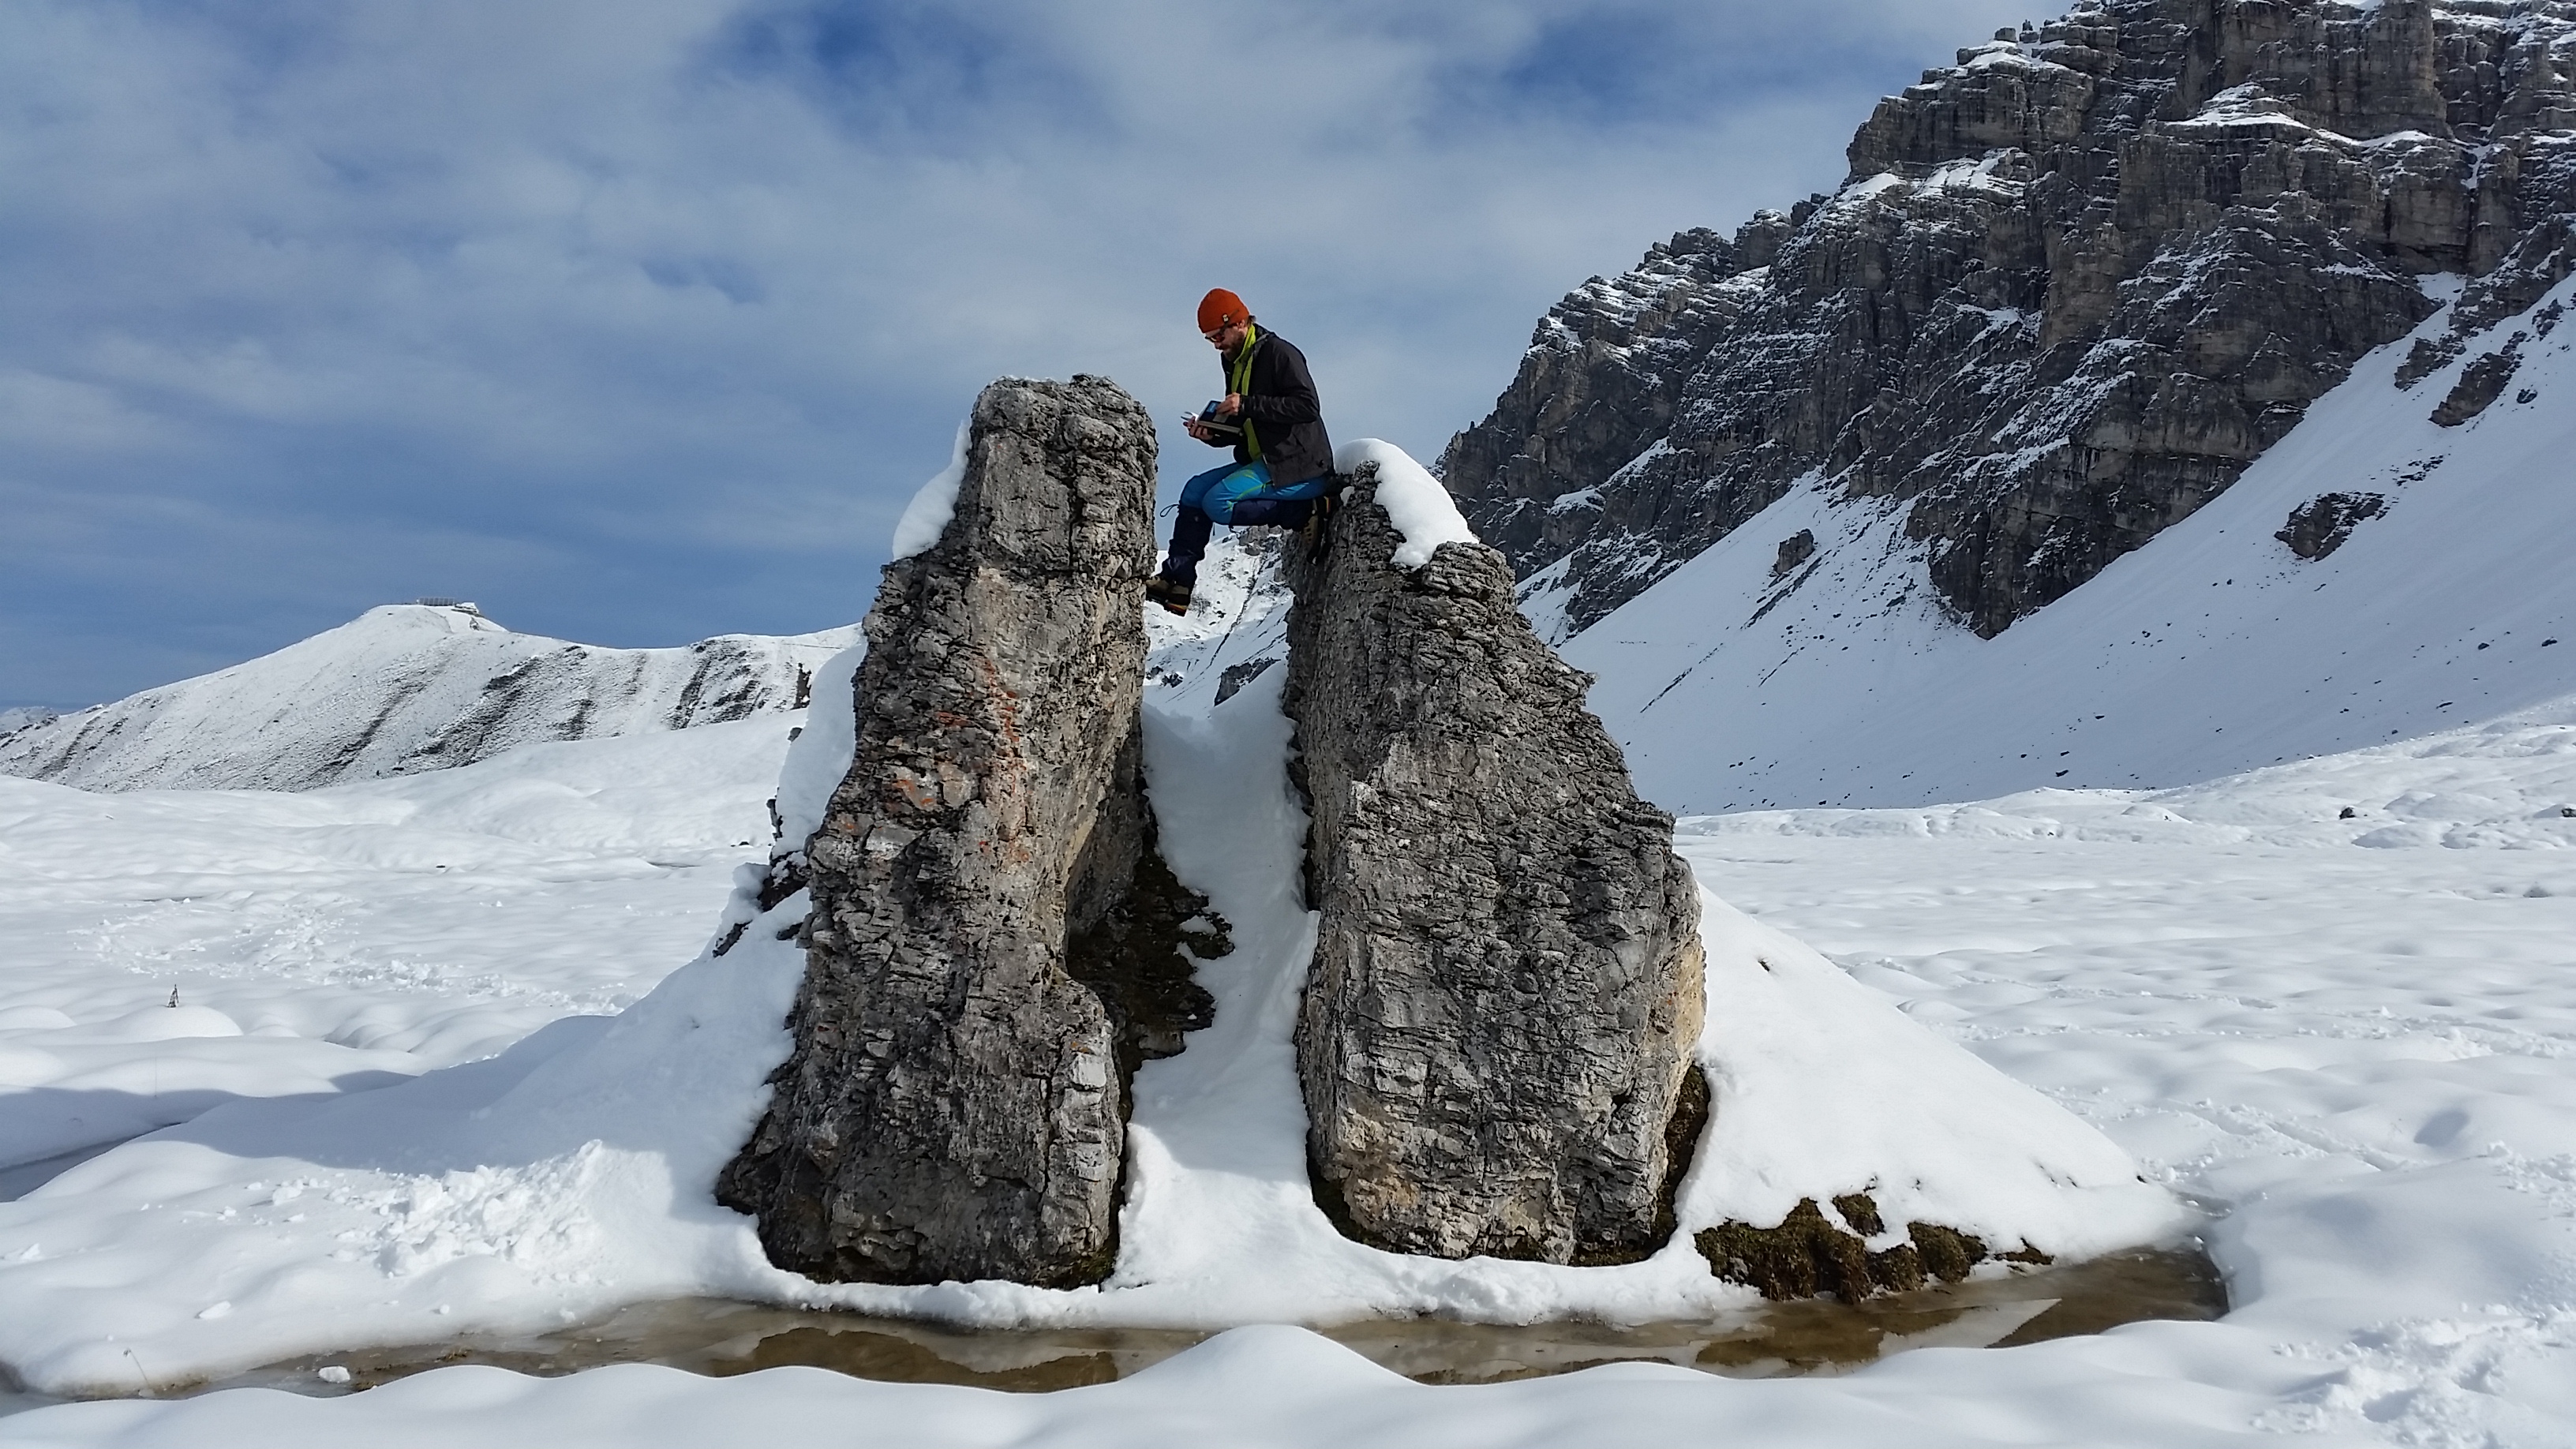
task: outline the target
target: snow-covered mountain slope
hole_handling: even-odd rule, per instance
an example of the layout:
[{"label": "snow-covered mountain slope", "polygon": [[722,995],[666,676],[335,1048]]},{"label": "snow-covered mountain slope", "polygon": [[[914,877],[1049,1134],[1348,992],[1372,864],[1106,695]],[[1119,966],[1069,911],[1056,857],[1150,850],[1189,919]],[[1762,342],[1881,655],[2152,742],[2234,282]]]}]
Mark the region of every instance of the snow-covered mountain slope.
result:
[{"label": "snow-covered mountain slope", "polygon": [[726,635],[678,648],[613,649],[512,632],[468,607],[392,605],[263,657],[0,736],[0,772],[88,789],[207,788],[298,790],[468,764],[525,744],[689,728],[793,708],[812,669],[860,638],[856,626],[797,636]]},{"label": "snow-covered mountain slope", "polygon": [[1213,540],[1200,568],[1193,601],[1187,616],[1175,617],[1158,608],[1146,610],[1150,654],[1146,684],[1147,698],[1163,708],[1210,708],[1275,668],[1285,667],[1287,617],[1292,600],[1280,552],[1301,545],[1294,537],[1270,529],[1225,532]]},{"label": "snow-covered mountain slope", "polygon": [[0,710],[0,737],[5,737],[18,731],[48,722],[59,716],[59,711],[41,706],[30,706]]},{"label": "snow-covered mountain slope", "polygon": [[[1904,500],[1925,583],[1955,616],[1990,637],[2055,601],[2225,490],[2365,354],[2410,330],[2435,308],[2420,278],[2468,278],[2456,315],[2472,331],[2529,307],[2576,264],[2576,12],[2565,0],[2079,0],[2061,20],[2002,32],[1880,104],[1852,138],[1846,183],[1783,213],[1759,212],[1732,237],[1687,230],[1618,278],[1595,278],[1549,312],[1494,413],[1452,441],[1443,470],[1469,520],[1577,628],[1592,624],[1816,476],[1841,497]],[[2462,420],[2496,401],[2515,365],[2509,348],[2421,405]],[[2459,355],[2467,336],[2426,340],[2424,370]]]},{"label": "snow-covered mountain slope", "polygon": [[[2576,692],[2576,333],[2556,323],[2576,293],[2576,278],[2453,349],[2447,310],[2367,357],[2225,493],[2065,597],[1989,640],[1959,625],[1926,586],[1922,542],[1906,539],[1902,503],[1847,495],[1811,476],[1750,521],[1564,646],[1568,660],[1600,676],[1590,701],[1625,746],[1644,792],[1676,813],[1827,804],[1890,806],[1986,797],[2039,786],[2170,786],[2551,706]],[[2431,418],[2471,370],[2503,350],[2519,357],[2511,382],[2482,413],[2448,428]],[[2428,339],[2454,359],[2401,389],[2402,370]],[[2446,299],[2458,281],[2435,278],[2427,292]]]}]

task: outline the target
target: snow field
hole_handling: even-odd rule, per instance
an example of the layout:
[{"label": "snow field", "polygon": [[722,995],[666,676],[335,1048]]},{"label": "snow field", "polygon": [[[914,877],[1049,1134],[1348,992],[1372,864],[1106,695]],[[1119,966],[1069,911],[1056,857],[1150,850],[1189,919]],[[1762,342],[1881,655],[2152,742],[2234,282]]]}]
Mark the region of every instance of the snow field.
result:
[{"label": "snow field", "polygon": [[[2417,795],[2435,770],[2449,795],[2509,801],[2547,796],[2564,757],[2524,728],[2478,729],[2170,792],[2057,791],[1922,810],[1782,812],[1686,821],[1678,844],[1703,879],[1751,918],[1728,931],[1793,933],[1840,963],[1841,990],[1924,1024],[2090,1121],[2167,1184],[2222,1212],[2211,1238],[2236,1306],[2220,1323],[2152,1323],[2009,1350],[1919,1349],[1841,1378],[1741,1381],[1640,1364],[1489,1388],[1422,1388],[1298,1329],[1244,1327],[1122,1383],[1041,1396],[848,1380],[804,1369],[715,1381],[643,1366],[537,1380],[493,1369],[443,1369],[346,1399],[320,1401],[261,1390],[56,1407],[0,1419],[0,1444],[263,1443],[487,1444],[539,1434],[566,1444],[724,1444],[869,1432],[903,1444],[1556,1445],[1670,1443],[2200,1445],[2267,1443],[2554,1446],[2576,1440],[2576,975],[2576,881],[2548,817],[2465,844],[2361,842],[2341,805]],[[479,1274],[465,1222],[493,1238],[570,1221],[561,1206],[616,1173],[650,1169],[563,1122],[548,1177],[500,1172],[493,1154],[436,1185],[481,1217],[422,1203],[450,1233],[364,1236],[380,1298],[404,1291],[383,1260],[409,1253],[455,1307],[408,1321],[456,1323]],[[1256,1231],[1297,1252],[1300,1230],[1263,1143],[1140,1126],[1138,1216],[1272,1204]],[[97,1255],[65,1243],[102,1299],[157,1336],[172,1286],[112,1241]],[[319,1185],[266,1206],[239,1183],[219,1205],[201,1159],[160,1163],[163,1213],[314,1213]],[[1288,1068],[1278,1056],[1225,1059],[1205,1033],[1142,1092],[1240,1091]],[[1250,1030],[1263,963],[1250,945],[1206,968],[1225,1002],[1216,1029]],[[1181,755],[1223,765],[1226,735],[1196,722],[1156,732],[1157,771]],[[123,1149],[79,1170],[136,1171],[220,1118]],[[601,1025],[576,1021],[520,1050],[569,1062]],[[1238,910],[1265,873],[1246,857],[1237,876],[1196,880]],[[1223,1271],[1205,1240],[1177,1243],[1159,1272]],[[470,1095],[506,1101],[510,1056],[443,1075],[489,1074]],[[375,1117],[439,1077],[344,1100]],[[269,1307],[239,1301],[203,1328],[258,1327]],[[0,1254],[10,1322],[22,1311],[15,1251]],[[266,1196],[322,1172],[279,1161]],[[1162,803],[1179,829],[1198,811],[1176,793]],[[532,1260],[576,1261],[559,1243],[538,1241]],[[326,1282],[312,1307],[346,1312]],[[644,1059],[680,1056],[658,1035]]]},{"label": "snow field", "polygon": [[0,1191],[15,1196],[31,1163],[125,1139],[238,1099],[343,1092],[493,1054],[566,1013],[616,1011],[639,997],[702,942],[738,863],[768,834],[764,801],[795,716],[773,716],[684,732],[528,748],[468,769],[303,793],[161,792],[103,795],[0,777],[0,1068]]},{"label": "snow field", "polygon": [[[1650,1261],[1607,1270],[1405,1257],[1364,1248],[1335,1233],[1308,1191],[1291,1034],[1314,925],[1296,895],[1304,822],[1284,775],[1290,727],[1276,706],[1285,671],[1272,671],[1209,714],[1148,711],[1146,761],[1168,858],[1233,923],[1236,951],[1201,968],[1219,1014],[1180,1057],[1148,1064],[1138,1077],[1119,1266],[1100,1289],[1059,1292],[994,1281],[913,1288],[813,1284],[768,1266],[746,1219],[712,1203],[714,1174],[747,1137],[789,1043],[782,1023],[802,971],[802,953],[775,933],[806,909],[792,897],[723,958],[702,956],[617,1017],[566,1019],[490,1062],[312,1105],[236,1105],[72,1168],[0,1215],[0,1356],[37,1388],[91,1392],[124,1386],[135,1354],[164,1378],[217,1374],[355,1342],[429,1342],[466,1329],[513,1330],[652,1298],[705,1295],[864,1309],[980,1325],[1222,1327],[1257,1321],[1331,1322],[1426,1313],[1504,1324],[1575,1316],[1631,1321],[1712,1314],[1753,1295],[1710,1276],[1687,1232],[1730,1216],[1772,1222],[1800,1197],[1873,1189],[1896,1226],[1921,1215],[2010,1244],[2077,1257],[2177,1232],[2184,1217],[2118,1150],[2063,1111],[1878,1004],[1810,950],[1709,904],[1711,976],[1735,1007],[1715,1014],[1701,1053],[1720,1066],[1718,1128],[1679,1205],[1685,1231]],[[847,676],[834,672],[817,692],[818,712],[847,709]],[[87,1292],[103,1272],[157,1286],[113,1297]],[[782,816],[819,807],[782,798]]]},{"label": "snow field", "polygon": [[1680,848],[1706,882],[1831,954],[1862,982],[2088,1118],[2172,1185],[2223,1211],[2212,1238],[2236,1307],[2221,1324],[2160,1329],[2185,1337],[2241,1328],[2306,1377],[2254,1416],[2261,1425],[2405,1445],[2551,1445],[2576,1442],[2576,882],[2560,815],[2505,811],[2450,843],[2337,818],[2344,802],[2414,798],[2433,769],[2458,797],[2519,802],[2566,781],[2576,729],[2478,729],[2157,793],[2051,791],[1932,810],[1774,812],[1685,822]]}]

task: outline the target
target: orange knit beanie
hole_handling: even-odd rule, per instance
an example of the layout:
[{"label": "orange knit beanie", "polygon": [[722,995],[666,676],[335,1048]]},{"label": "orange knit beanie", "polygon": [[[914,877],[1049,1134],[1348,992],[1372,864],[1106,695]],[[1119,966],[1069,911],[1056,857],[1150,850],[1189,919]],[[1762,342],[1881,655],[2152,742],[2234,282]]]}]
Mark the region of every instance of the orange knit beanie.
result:
[{"label": "orange knit beanie", "polygon": [[1199,304],[1197,316],[1199,329],[1203,334],[1214,331],[1229,324],[1248,321],[1251,315],[1242,300],[1230,290],[1219,288],[1208,292]]}]

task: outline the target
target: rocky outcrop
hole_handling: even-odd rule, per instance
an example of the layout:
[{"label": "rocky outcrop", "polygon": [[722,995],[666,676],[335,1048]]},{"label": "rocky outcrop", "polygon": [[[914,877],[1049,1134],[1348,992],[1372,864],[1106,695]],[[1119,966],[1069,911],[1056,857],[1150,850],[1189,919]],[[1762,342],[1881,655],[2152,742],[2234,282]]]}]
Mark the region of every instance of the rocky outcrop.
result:
[{"label": "rocky outcrop", "polygon": [[1813,557],[1817,550],[1817,541],[1812,530],[1802,529],[1779,543],[1770,576],[1775,581],[1786,577]]},{"label": "rocky outcrop", "polygon": [[1318,1198],[1347,1234],[1384,1249],[1454,1258],[1482,1254],[1570,1264],[1642,1257],[1671,1234],[1671,1196],[1706,1110],[1706,1087],[1691,1058],[1704,1009],[1695,884],[1670,847],[1671,819],[1633,794],[1620,751],[1583,703],[1589,680],[1554,657],[1515,610],[1510,569],[1497,550],[1450,542],[1410,573],[1389,565],[1399,540],[1363,469],[1320,557],[1295,547],[1286,565],[1295,592],[1284,703],[1297,727],[1298,771],[1311,805],[1307,898],[1321,916],[1317,949],[1297,1028],[1297,1057],[1309,1118],[1310,1167]]},{"label": "rocky outcrop", "polygon": [[755,1216],[771,1261],[819,1279],[910,1283],[999,1278],[1055,1287],[1097,1281],[1111,1264],[1127,1102],[1125,1073],[1141,1046],[1178,1050],[1178,1030],[1203,1021],[1206,998],[1163,961],[1195,912],[1151,855],[1152,821],[1140,787],[1138,719],[1145,651],[1138,590],[1151,565],[1155,440],[1146,412],[1109,381],[1077,377],[1071,384],[1002,380],[978,398],[955,516],[934,548],[890,565],[865,627],[869,649],[856,686],[857,737],[851,765],[805,853],[812,889],[807,976],[791,1020],[796,1046],[752,1141],[721,1176],[720,1199]]},{"label": "rocky outcrop", "polygon": [[2300,559],[2311,561],[2327,557],[2344,543],[2358,524],[2380,516],[2387,510],[2384,494],[2331,492],[2317,496],[2291,511],[2283,528],[2274,534]]},{"label": "rocky outcrop", "polygon": [[2461,370],[2457,381],[2430,415],[2430,421],[2442,427],[2456,427],[2483,413],[2503,392],[2519,367],[2521,347],[2528,335],[2517,331],[2502,347],[2481,354]]},{"label": "rocky outcrop", "polygon": [[[2421,347],[2413,378],[2445,365],[2576,267],[2576,69],[2568,59],[2576,9],[2562,0],[2394,0],[2368,9],[2317,0],[2109,0],[2044,26],[2004,32],[1881,105],[1850,143],[1850,178],[1837,194],[1757,216],[1733,237],[1685,231],[1619,279],[1593,279],[1549,313],[1496,412],[1452,441],[1441,470],[1464,511],[1572,629],[1589,625],[1807,479],[1903,512],[1928,582],[1957,618],[1989,637],[2075,587],[2225,489],[2366,351],[2404,336],[2437,308],[2418,280],[2436,272],[2469,276],[2448,335]],[[2493,399],[2513,368],[2502,354],[2441,407],[2463,418]]]}]

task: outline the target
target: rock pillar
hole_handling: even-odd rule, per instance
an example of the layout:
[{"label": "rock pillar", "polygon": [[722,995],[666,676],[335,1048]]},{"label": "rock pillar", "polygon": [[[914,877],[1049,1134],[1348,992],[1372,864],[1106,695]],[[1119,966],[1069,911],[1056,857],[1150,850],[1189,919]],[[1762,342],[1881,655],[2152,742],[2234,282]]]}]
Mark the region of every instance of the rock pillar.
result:
[{"label": "rock pillar", "polygon": [[812,894],[807,975],[791,1020],[796,1046],[753,1139],[720,1177],[719,1199],[756,1217],[771,1261],[822,1280],[909,1283],[1000,1278],[1053,1287],[1098,1281],[1112,1262],[1126,1107],[1119,1024],[1099,994],[1067,973],[1067,944],[1122,903],[1150,831],[1139,784],[1138,722],[1144,654],[1140,581],[1151,570],[1155,435],[1146,411],[1110,381],[1079,376],[1070,383],[1000,380],[979,396],[954,517],[933,549],[890,565],[865,627],[870,650],[856,685],[857,741],[852,765],[808,848]]},{"label": "rock pillar", "polygon": [[1388,562],[1399,541],[1366,469],[1350,490],[1321,559],[1292,543],[1288,709],[1295,721],[1310,818],[1308,901],[1322,913],[1318,946],[1296,1033],[1317,1196],[1347,1234],[1384,1249],[1454,1258],[1480,1254],[1563,1263],[1623,1262],[1648,1254],[1671,1233],[1671,1195],[1705,1112],[1705,1084],[1691,1058],[1704,1011],[1695,883],[1670,848],[1671,818],[1634,795],[1620,750],[1583,702],[1590,679],[1554,657],[1516,610],[1508,563],[1485,545],[1449,543],[1409,574]]}]

